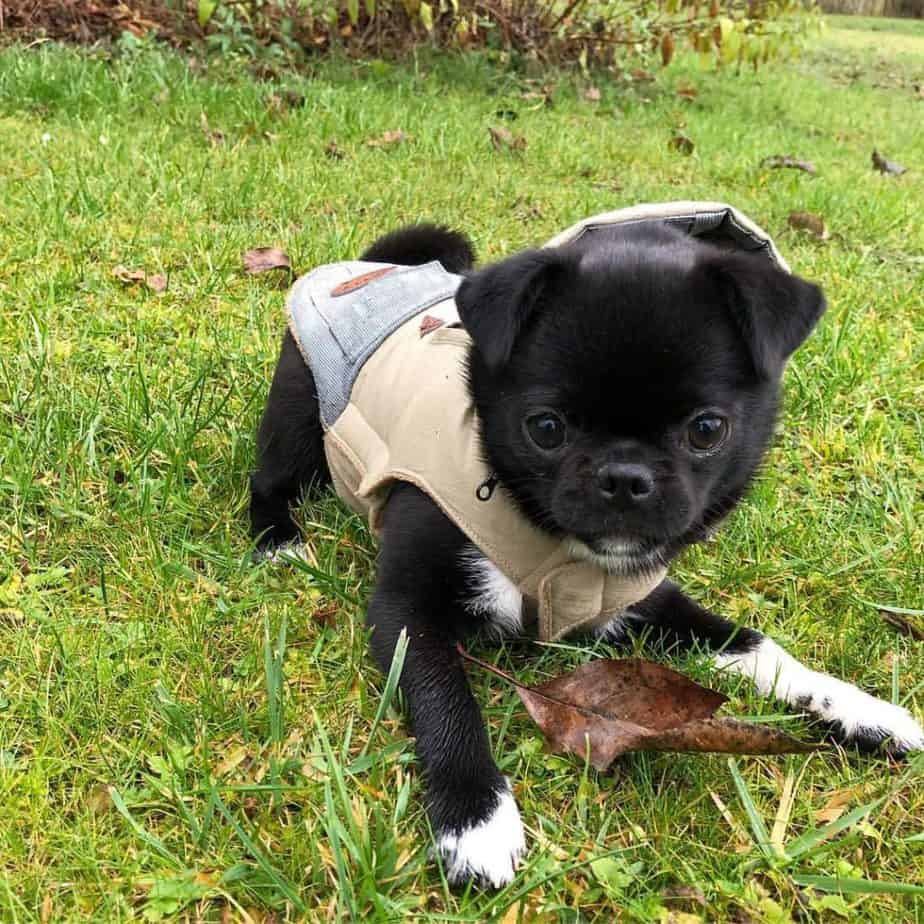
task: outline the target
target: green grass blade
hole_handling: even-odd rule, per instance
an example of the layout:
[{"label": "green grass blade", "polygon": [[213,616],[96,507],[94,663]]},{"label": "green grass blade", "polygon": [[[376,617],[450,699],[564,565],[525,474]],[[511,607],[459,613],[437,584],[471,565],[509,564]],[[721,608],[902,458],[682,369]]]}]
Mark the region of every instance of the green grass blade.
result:
[{"label": "green grass blade", "polygon": [[728,758],[728,765],[740,799],[745,810],[756,844],[762,853],[769,858],[776,859],[777,855],[770,842],[769,834],[739,770],[735,758]]},{"label": "green grass blade", "polygon": [[307,911],[306,907],[299,896],[295,888],[277,868],[273,866],[262,851],[224,804],[213,788],[212,794],[217,810],[233,829],[246,850],[276,887],[291,903],[301,914]]},{"label": "green grass blade", "polygon": [[924,886],[915,885],[897,882],[868,880],[860,878],[842,878],[830,876],[812,875],[800,875],[791,876],[792,881],[800,886],[813,888],[820,891],[835,892],[846,894],[887,894],[924,895]]},{"label": "green grass blade", "polygon": [[403,627],[396,643],[385,687],[381,698],[368,736],[358,759],[364,758],[373,739],[380,723],[397,690],[408,646],[407,630]]},{"label": "green grass blade", "polygon": [[886,797],[882,797],[869,803],[860,806],[848,813],[820,828],[814,828],[803,834],[786,845],[786,853],[792,860],[811,852],[817,846],[861,820],[884,802]]},{"label": "green grass blade", "polygon": [[138,821],[134,818],[120,794],[116,789],[110,788],[110,795],[113,805],[117,810],[127,821],[138,838],[149,847],[158,853],[178,870],[185,869],[185,864],[168,849],[159,838],[144,829]]}]

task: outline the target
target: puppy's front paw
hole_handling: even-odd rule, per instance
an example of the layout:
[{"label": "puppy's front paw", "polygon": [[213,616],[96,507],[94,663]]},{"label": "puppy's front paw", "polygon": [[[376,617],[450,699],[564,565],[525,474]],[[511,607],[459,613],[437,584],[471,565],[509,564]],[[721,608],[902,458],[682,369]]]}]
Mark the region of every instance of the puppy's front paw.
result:
[{"label": "puppy's front paw", "polygon": [[289,564],[293,558],[308,561],[304,544],[300,539],[296,538],[280,544],[266,544],[256,550],[254,554],[255,562],[266,562],[274,564]]},{"label": "puppy's front paw", "polygon": [[882,747],[893,756],[903,756],[910,752],[924,750],[924,730],[907,709],[874,697],[844,683],[842,688],[823,698],[818,714],[831,725],[834,736],[842,742],[855,745],[864,750],[872,750]]},{"label": "puppy's front paw", "polygon": [[436,837],[436,848],[445,869],[448,880],[453,884],[463,884],[472,881],[484,886],[501,888],[513,880],[517,866],[526,849],[524,833],[519,811],[508,784],[497,793],[497,803],[486,817],[456,830],[441,830]]}]

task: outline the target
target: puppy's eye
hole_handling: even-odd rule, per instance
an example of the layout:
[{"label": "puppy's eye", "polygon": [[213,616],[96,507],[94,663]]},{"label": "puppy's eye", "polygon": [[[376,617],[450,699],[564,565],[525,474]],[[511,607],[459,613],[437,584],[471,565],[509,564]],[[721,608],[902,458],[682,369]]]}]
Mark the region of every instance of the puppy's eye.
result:
[{"label": "puppy's eye", "polygon": [[687,427],[687,440],[691,449],[695,452],[702,453],[714,451],[723,443],[727,436],[729,428],[727,419],[715,413],[703,413],[694,418]]},{"label": "puppy's eye", "polygon": [[564,420],[558,415],[552,412],[546,411],[526,418],[525,425],[528,436],[536,446],[543,450],[549,451],[558,448],[564,443],[566,435],[566,426]]}]

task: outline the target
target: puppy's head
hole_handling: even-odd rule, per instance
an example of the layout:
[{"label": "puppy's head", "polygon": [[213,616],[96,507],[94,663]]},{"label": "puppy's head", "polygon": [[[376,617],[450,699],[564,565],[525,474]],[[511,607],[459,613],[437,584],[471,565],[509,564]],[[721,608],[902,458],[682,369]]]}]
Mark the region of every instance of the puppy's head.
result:
[{"label": "puppy's head", "polygon": [[669,560],[687,545],[702,538],[738,502],[758,466],[772,435],[781,375],[787,358],[809,333],[825,308],[820,289],[775,267],[767,257],[726,251],[666,228],[610,230],[589,243],[522,253],[478,272],[464,282],[456,295],[460,316],[474,343],[469,360],[470,389],[478,412],[485,459],[525,514],[540,528],[571,541],[576,554],[597,560],[614,572],[637,573]]}]

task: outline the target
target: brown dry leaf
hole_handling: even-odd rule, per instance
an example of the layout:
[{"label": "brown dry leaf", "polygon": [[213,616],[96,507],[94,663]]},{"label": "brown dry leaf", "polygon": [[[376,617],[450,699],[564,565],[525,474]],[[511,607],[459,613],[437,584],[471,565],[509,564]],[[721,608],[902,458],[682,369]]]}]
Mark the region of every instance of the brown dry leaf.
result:
[{"label": "brown dry leaf", "polygon": [[701,907],[705,907],[707,903],[704,893],[700,888],[692,886],[675,886],[662,890],[661,896],[665,903],[675,903],[679,904],[684,903]]},{"label": "brown dry leaf", "polygon": [[675,49],[675,41],[673,35],[669,32],[665,32],[661,38],[660,47],[662,66],[667,67],[673,58]]},{"label": "brown dry leaf", "polygon": [[292,272],[291,261],[287,254],[278,248],[270,247],[250,249],[242,255],[243,263],[246,272],[251,275],[255,275],[274,270],[283,269]]},{"label": "brown dry leaf", "polygon": [[40,920],[41,924],[48,924],[52,920],[53,906],[53,898],[51,893],[46,893],[43,899],[40,911]]},{"label": "brown dry leaf", "polygon": [[334,602],[328,602],[314,610],[311,617],[313,622],[321,628],[332,628],[336,626],[338,621],[338,605]]},{"label": "brown dry leaf", "polygon": [[813,163],[806,160],[799,159],[791,155],[773,155],[764,158],[761,162],[761,166],[765,166],[773,169],[788,168],[797,169],[812,175],[816,175],[817,171]]},{"label": "brown dry leaf", "polygon": [[883,620],[893,628],[900,634],[910,637],[918,641],[924,641],[924,629],[914,623],[902,614],[888,610],[880,609],[880,614]]},{"label": "brown dry leaf", "polygon": [[111,790],[109,786],[104,784],[98,784],[93,787],[88,796],[86,802],[87,806],[93,814],[100,815],[105,814],[113,808],[113,804],[111,796]]},{"label": "brown dry leaf", "polygon": [[668,667],[640,659],[596,660],[537,687],[526,687],[502,672],[464,652],[463,656],[512,682],[532,718],[538,723],[552,751],[589,755],[590,763],[599,770],[607,768],[616,757],[631,751],[670,751],[751,754],[803,753],[817,749],[769,726],[756,725],[730,718],[713,718],[715,712],[727,699],[723,694],[707,689]]},{"label": "brown dry leaf", "polygon": [[493,147],[497,150],[509,149],[515,151],[522,151],[528,146],[525,137],[515,135],[506,128],[489,126],[488,130]]},{"label": "brown dry leaf", "polygon": [[336,141],[330,140],[323,150],[326,157],[333,160],[343,160],[347,153],[338,145]]},{"label": "brown dry leaf", "polygon": [[829,234],[824,219],[819,215],[813,213],[802,211],[795,211],[790,213],[788,220],[789,226],[795,230],[802,231],[814,237],[819,240],[828,240]]},{"label": "brown dry leaf", "polygon": [[602,96],[600,89],[594,85],[586,89],[583,95],[586,100],[593,102],[598,102],[601,100]]},{"label": "brown dry leaf", "polygon": [[849,804],[862,794],[863,786],[858,787],[850,787],[834,792],[823,808],[813,814],[816,822],[826,824],[834,821],[844,813]]},{"label": "brown dry leaf", "polygon": [[120,264],[113,268],[112,273],[118,280],[126,284],[131,284],[137,282],[141,283],[151,290],[157,293],[163,293],[167,288],[167,280],[165,276],[161,274],[148,274],[143,270],[131,270]]},{"label": "brown dry leaf", "polygon": [[365,142],[367,146],[376,148],[393,146],[407,142],[411,140],[409,136],[402,130],[390,130],[385,132],[379,137],[370,139]]},{"label": "brown dry leaf", "polygon": [[695,144],[689,137],[681,133],[677,133],[668,141],[668,147],[686,156],[693,155],[695,148]]},{"label": "brown dry leaf", "polygon": [[200,127],[207,140],[214,146],[224,143],[225,139],[225,135],[222,131],[211,129],[208,118],[205,112],[200,113]]},{"label": "brown dry leaf", "polygon": [[215,774],[216,778],[220,779],[231,774],[242,763],[249,757],[249,750],[247,746],[243,745],[238,745],[228,752],[215,768]]},{"label": "brown dry leaf", "polygon": [[682,83],[677,86],[676,91],[678,97],[687,102],[692,102],[698,97],[698,91],[696,87],[688,83]]},{"label": "brown dry leaf", "polygon": [[878,150],[874,149],[871,156],[872,166],[879,172],[885,175],[899,176],[907,172],[907,168],[895,161],[887,159],[880,154]]},{"label": "brown dry leaf", "polygon": [[642,69],[636,69],[631,72],[630,78],[633,82],[640,83],[646,83],[655,81],[655,76],[649,71]]}]

